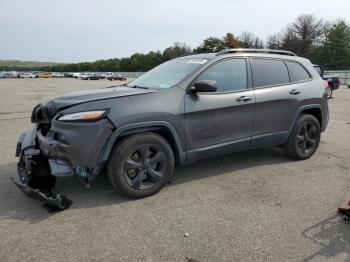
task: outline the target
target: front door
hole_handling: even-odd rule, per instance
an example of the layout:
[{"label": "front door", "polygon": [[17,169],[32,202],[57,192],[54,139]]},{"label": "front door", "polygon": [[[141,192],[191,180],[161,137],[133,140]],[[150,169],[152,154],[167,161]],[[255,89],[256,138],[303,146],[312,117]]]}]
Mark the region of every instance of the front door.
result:
[{"label": "front door", "polygon": [[210,93],[206,93],[186,94],[185,103],[185,123],[186,149],[189,160],[195,160],[200,158],[238,150],[249,146],[252,134],[252,129],[254,114],[254,106],[255,100],[254,93],[248,84],[247,61],[245,58],[233,58],[222,60],[212,65],[199,75],[196,80],[212,80],[216,82],[218,88],[216,92]]}]

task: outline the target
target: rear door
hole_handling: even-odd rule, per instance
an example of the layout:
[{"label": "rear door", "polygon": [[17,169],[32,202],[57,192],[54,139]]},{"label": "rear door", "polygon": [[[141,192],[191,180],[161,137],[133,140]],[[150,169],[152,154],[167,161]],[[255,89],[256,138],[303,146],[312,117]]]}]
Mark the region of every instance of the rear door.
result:
[{"label": "rear door", "polygon": [[293,81],[285,61],[281,59],[259,58],[251,58],[252,73],[253,79],[253,84],[256,100],[255,117],[253,131],[252,145],[257,146],[269,144],[283,143],[287,139],[289,130],[294,120],[295,115],[299,108],[303,106],[305,99],[305,95],[303,89],[299,83]]},{"label": "rear door", "polygon": [[188,157],[195,159],[232,151],[249,146],[251,140],[253,119],[254,104],[255,100],[253,91],[250,87],[250,79],[248,76],[247,58],[229,58],[231,59],[220,60],[216,64],[212,65],[198,76],[196,80],[211,80],[216,81],[218,87],[217,92],[207,93],[186,94],[185,101],[185,121],[186,149],[188,152]]}]

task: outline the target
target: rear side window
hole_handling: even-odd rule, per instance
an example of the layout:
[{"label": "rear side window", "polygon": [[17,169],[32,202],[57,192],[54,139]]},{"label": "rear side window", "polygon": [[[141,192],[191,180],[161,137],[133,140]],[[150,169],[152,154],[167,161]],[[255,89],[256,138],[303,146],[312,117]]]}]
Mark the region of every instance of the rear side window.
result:
[{"label": "rear side window", "polygon": [[258,87],[274,85],[280,85],[285,84],[290,82],[288,70],[285,64],[282,60],[266,59],[261,59],[253,58],[252,61],[253,77],[253,81],[254,87]]},{"label": "rear side window", "polygon": [[197,80],[212,80],[216,82],[217,86],[217,92],[230,92],[242,90],[247,88],[247,74],[246,59],[242,58],[243,59],[238,58],[236,59],[229,59],[221,61],[215,64],[208,69],[197,78]]},{"label": "rear side window", "polygon": [[290,71],[294,81],[303,81],[311,79],[311,77],[310,75],[303,66],[296,62],[288,61],[287,60],[288,67]]}]

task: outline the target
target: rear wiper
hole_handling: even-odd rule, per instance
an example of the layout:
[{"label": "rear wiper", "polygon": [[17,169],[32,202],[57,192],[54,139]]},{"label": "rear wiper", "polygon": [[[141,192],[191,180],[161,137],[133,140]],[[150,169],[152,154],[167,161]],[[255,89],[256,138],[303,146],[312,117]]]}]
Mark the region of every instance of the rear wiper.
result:
[{"label": "rear wiper", "polygon": [[136,88],[145,89],[149,89],[149,88],[136,85],[130,86],[127,85],[127,87]]}]

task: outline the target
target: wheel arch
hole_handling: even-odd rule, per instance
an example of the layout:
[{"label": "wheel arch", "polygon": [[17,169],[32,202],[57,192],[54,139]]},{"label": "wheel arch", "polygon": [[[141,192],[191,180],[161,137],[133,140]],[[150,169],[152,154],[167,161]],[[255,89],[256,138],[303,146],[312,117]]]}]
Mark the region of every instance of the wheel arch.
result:
[{"label": "wheel arch", "polygon": [[323,129],[324,121],[323,115],[323,111],[321,105],[317,104],[312,104],[314,105],[310,105],[304,106],[300,108],[299,109],[293,122],[293,123],[290,128],[289,133],[290,134],[297,120],[301,114],[306,114],[313,115],[318,121],[320,125],[321,129]]},{"label": "wheel arch", "polygon": [[312,115],[317,119],[319,123],[321,128],[322,128],[323,124],[323,116],[322,109],[318,107],[313,107],[305,109],[298,115],[303,114],[307,114]]},{"label": "wheel arch", "polygon": [[168,122],[164,121],[153,121],[149,122],[134,123],[122,126],[117,128],[110,138],[106,145],[101,157],[101,162],[107,161],[114,146],[121,138],[131,135],[141,133],[147,132],[151,132],[156,133],[161,136],[169,143],[173,150],[175,158],[176,164],[180,164],[184,163],[186,159],[186,155],[181,142],[180,137],[174,126]]}]

